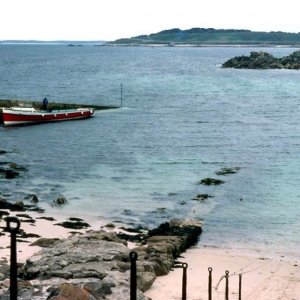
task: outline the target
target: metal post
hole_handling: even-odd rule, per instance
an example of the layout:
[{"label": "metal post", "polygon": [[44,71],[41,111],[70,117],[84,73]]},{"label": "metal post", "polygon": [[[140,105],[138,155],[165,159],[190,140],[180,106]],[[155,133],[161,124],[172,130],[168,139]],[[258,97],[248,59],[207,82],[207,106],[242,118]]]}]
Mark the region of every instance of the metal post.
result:
[{"label": "metal post", "polygon": [[182,285],[182,300],[186,300],[187,288],[187,270],[188,264],[186,263],[182,263],[183,272]]},{"label": "metal post", "polygon": [[229,272],[227,269],[225,272],[226,285],[225,288],[225,300],[229,300]]},{"label": "metal post", "polygon": [[212,269],[210,266],[208,269],[209,273],[208,284],[208,299],[211,300],[212,300]]},{"label": "metal post", "polygon": [[242,294],[241,296],[242,292],[242,274],[239,274],[239,300],[243,299],[242,298]]},{"label": "metal post", "polygon": [[121,106],[122,108],[123,96],[123,85],[121,82]]},{"label": "metal post", "polygon": [[[16,236],[19,231],[20,227],[20,222],[18,218],[14,217],[7,217],[6,220],[6,231],[10,232],[11,236],[11,253],[10,274],[10,299],[13,300],[17,300],[18,291],[17,278],[17,253]],[[11,222],[16,224],[15,226],[11,226]]]},{"label": "metal post", "polygon": [[137,274],[136,263],[138,256],[138,255],[135,251],[131,251],[129,255],[131,261],[131,265],[130,282],[130,300],[136,300],[137,298]]}]

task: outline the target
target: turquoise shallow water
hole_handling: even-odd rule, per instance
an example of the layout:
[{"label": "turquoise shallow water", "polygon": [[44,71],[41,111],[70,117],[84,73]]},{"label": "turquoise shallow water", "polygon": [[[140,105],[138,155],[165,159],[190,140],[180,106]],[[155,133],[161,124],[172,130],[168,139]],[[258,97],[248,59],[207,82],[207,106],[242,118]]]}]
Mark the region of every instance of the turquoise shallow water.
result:
[{"label": "turquoise shallow water", "polygon": [[[247,55],[252,51],[261,49],[241,48],[188,48],[98,47],[90,45],[79,47],[68,47],[64,45],[0,45],[0,98],[42,99],[45,95],[51,101],[103,104],[120,104],[120,84],[123,83],[123,108],[96,113],[95,117],[86,121],[67,122],[17,128],[0,128],[0,148],[10,152],[0,157],[1,161],[15,161],[26,166],[30,170],[22,177],[11,182],[0,178],[1,194],[11,199],[21,199],[28,193],[36,193],[47,210],[52,212],[50,202],[62,193],[69,199],[69,204],[63,208],[62,213],[89,216],[151,227],[172,217],[190,217],[204,220],[205,224],[200,244],[255,249],[297,256],[300,242],[300,191],[299,187],[300,173],[299,84],[300,72],[290,70],[233,70],[220,68],[221,63],[236,55]],[[225,184],[215,187],[207,187],[197,184],[202,179],[208,177],[220,178],[214,173],[223,167],[240,167],[239,173],[221,177]],[[278,56],[287,55],[296,50],[285,48],[263,49]],[[208,193],[213,196],[204,202],[191,200],[199,193]]]}]

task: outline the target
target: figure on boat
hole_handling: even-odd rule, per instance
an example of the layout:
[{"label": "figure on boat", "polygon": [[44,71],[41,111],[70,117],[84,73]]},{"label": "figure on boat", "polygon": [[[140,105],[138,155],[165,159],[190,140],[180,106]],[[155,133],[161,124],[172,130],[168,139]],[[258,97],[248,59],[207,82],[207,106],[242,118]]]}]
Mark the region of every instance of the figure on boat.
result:
[{"label": "figure on boat", "polygon": [[43,100],[42,104],[42,108],[43,110],[47,110],[48,104],[48,99],[45,97]]}]

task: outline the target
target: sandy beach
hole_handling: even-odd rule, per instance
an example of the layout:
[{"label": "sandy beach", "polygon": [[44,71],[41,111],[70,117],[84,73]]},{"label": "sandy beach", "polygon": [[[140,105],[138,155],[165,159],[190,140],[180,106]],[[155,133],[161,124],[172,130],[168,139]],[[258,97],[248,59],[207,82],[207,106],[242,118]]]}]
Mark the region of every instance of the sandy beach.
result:
[{"label": "sandy beach", "polygon": [[[219,300],[224,299],[225,295],[225,271],[229,270],[229,299],[239,299],[239,274],[242,274],[242,299],[251,300],[300,300],[300,273],[299,260],[282,257],[269,257],[265,254],[263,255],[259,252],[253,253],[231,249],[214,248],[202,246],[203,247],[194,247],[184,252],[178,260],[188,264],[187,273],[187,299],[192,300],[201,300],[208,299],[208,268],[212,268],[212,299]],[[175,269],[167,275],[159,277],[155,280],[153,286],[144,294],[154,300],[180,300],[182,293],[182,269]],[[37,221],[33,224],[22,222],[21,227],[25,232],[38,234],[47,238],[65,238],[71,234],[72,230],[61,227],[54,224],[66,219],[66,217],[45,215],[55,218],[56,221],[50,221],[43,219],[36,219],[42,215],[34,212],[29,215]],[[26,242],[19,242],[17,248],[19,262],[24,262],[36,252],[42,248],[29,245],[38,238],[28,238]],[[0,260],[9,260],[10,251],[9,247],[10,239],[7,233],[1,237]],[[106,224],[93,221],[90,225],[89,229],[75,231],[79,232],[83,232],[90,229],[99,230]],[[0,226],[5,226],[4,220],[0,220]]]},{"label": "sandy beach", "polygon": [[[192,300],[201,300],[208,299],[208,268],[212,267],[212,299],[219,300],[224,299],[225,295],[225,280],[223,276],[228,269],[229,273],[229,299],[238,299],[239,285],[239,274],[242,274],[242,299],[251,300],[296,300],[300,299],[300,272],[299,261],[295,260],[290,261],[282,257],[277,259],[268,257],[253,253],[243,253],[239,254],[235,251],[228,249],[202,247],[200,248],[193,248],[182,254],[180,261],[188,263],[187,276],[187,299]],[[156,279],[152,287],[145,294],[155,300],[164,299],[173,300],[177,300],[181,299],[181,295],[182,269],[176,269],[167,275]]]}]

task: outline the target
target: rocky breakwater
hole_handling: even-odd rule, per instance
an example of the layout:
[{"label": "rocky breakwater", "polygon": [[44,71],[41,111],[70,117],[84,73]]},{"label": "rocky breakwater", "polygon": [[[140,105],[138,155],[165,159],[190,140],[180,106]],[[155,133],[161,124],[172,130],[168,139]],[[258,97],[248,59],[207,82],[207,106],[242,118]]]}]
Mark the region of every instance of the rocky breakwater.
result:
[{"label": "rocky breakwater", "polygon": [[[43,239],[43,246],[47,246],[27,261],[19,270],[19,299],[79,300],[90,299],[109,299],[128,300],[130,296],[130,262],[129,253],[133,250],[138,254],[137,267],[137,299],[148,299],[143,294],[152,284],[157,276],[167,274],[172,268],[177,257],[186,249],[196,243],[202,230],[202,223],[194,221],[171,220],[146,233],[139,232],[135,234],[122,232],[92,231],[82,235],[78,235],[62,240],[57,240],[45,245],[45,239]],[[135,241],[135,247],[129,249],[127,240]],[[0,298],[0,299],[8,299],[8,290]]]},{"label": "rocky breakwater", "polygon": [[254,51],[250,53],[250,56],[237,56],[230,59],[221,65],[224,68],[251,69],[291,69],[300,70],[300,50],[299,50],[292,53],[291,55],[280,58],[275,57],[267,52],[260,51],[258,52]]}]

